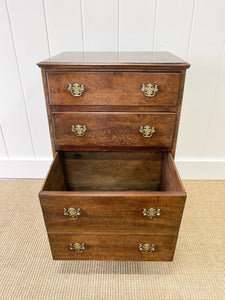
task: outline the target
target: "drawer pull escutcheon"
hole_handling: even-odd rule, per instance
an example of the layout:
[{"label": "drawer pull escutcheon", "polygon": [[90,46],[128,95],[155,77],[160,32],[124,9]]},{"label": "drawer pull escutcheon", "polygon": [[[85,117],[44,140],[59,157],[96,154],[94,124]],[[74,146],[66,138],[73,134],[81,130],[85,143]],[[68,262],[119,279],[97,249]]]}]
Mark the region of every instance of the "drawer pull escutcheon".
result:
[{"label": "drawer pull escutcheon", "polygon": [[143,137],[152,137],[153,133],[155,133],[155,127],[151,127],[148,125],[144,126],[140,126],[139,128],[139,132],[142,133]]},{"label": "drawer pull escutcheon", "polygon": [[154,85],[150,83],[146,84],[146,85],[142,83],[141,92],[147,97],[154,97],[156,93],[158,90],[158,85],[155,85],[154,87]]},{"label": "drawer pull escutcheon", "polygon": [[151,245],[147,243],[145,244],[139,244],[139,249],[142,253],[147,254],[151,253],[151,252],[155,251],[155,245],[153,244]]},{"label": "drawer pull escutcheon", "polygon": [[72,125],[72,132],[77,136],[84,136],[86,131],[87,131],[87,128],[84,124],[83,126],[78,124],[79,125]]},{"label": "drawer pull escutcheon", "polygon": [[70,208],[64,208],[64,215],[67,216],[68,216],[73,219],[78,219],[78,215],[79,217],[81,212],[80,208],[76,208],[78,209],[72,207]]},{"label": "drawer pull escutcheon", "polygon": [[149,220],[153,220],[157,218],[157,217],[161,215],[161,210],[159,209],[150,208],[148,209],[144,208],[143,211],[143,215],[147,217]]},{"label": "drawer pull escutcheon", "polygon": [[74,251],[76,253],[82,253],[85,248],[85,244],[84,243],[80,243],[74,242],[76,243],[70,243],[69,247],[71,251]]},{"label": "drawer pull escutcheon", "polygon": [[85,89],[85,88],[84,84],[74,83],[69,83],[68,85],[68,89],[73,96],[76,97],[80,97],[83,93]]}]

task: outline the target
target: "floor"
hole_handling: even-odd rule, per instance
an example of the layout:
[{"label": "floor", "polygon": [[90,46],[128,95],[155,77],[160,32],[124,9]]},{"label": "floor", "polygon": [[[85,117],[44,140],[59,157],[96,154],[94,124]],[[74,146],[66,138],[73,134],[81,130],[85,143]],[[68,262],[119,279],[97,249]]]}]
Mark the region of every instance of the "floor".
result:
[{"label": "floor", "polygon": [[173,262],[137,262],[83,261],[53,261],[51,255],[38,198],[38,192],[42,185],[42,180],[1,180],[0,185],[1,213],[1,250],[2,254],[1,299],[30,299],[48,299],[86,299],[108,300],[133,299],[170,299],[174,300],[191,299],[225,299],[225,236],[224,232],[225,226],[224,208],[225,196],[225,181],[185,181],[184,183],[188,196],[175,255]]}]

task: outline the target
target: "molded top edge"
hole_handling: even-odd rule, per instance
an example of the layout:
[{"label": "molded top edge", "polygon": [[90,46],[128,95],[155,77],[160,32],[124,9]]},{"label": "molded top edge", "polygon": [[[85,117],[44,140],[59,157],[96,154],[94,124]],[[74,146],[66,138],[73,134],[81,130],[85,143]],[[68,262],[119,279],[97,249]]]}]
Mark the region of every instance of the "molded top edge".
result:
[{"label": "molded top edge", "polygon": [[126,66],[131,65],[136,66],[140,65],[149,66],[154,66],[158,65],[182,67],[180,68],[182,69],[191,67],[188,63],[176,56],[168,52],[62,52],[62,53],[44,60],[37,64],[39,67],[66,66],[91,66],[96,65],[119,66]]}]

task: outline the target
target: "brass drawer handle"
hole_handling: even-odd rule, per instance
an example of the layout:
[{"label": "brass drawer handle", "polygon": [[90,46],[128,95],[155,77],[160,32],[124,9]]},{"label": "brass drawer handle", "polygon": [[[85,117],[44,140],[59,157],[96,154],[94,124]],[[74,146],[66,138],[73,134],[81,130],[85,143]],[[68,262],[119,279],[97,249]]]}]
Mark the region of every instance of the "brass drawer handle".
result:
[{"label": "brass drawer handle", "polygon": [[152,127],[148,125],[144,126],[140,126],[139,128],[139,132],[142,133],[143,137],[152,137],[153,133],[155,133],[155,127]]},{"label": "brass drawer handle", "polygon": [[151,252],[155,251],[155,246],[153,243],[152,245],[147,243],[145,244],[139,244],[139,249],[142,253],[147,254],[151,253]]},{"label": "brass drawer handle", "polygon": [[147,97],[154,97],[156,93],[158,90],[158,85],[155,85],[155,86],[152,84],[151,83],[145,84],[142,83],[141,92]]},{"label": "brass drawer handle", "polygon": [[76,253],[83,253],[81,252],[85,249],[85,245],[84,243],[80,243],[74,242],[76,243],[70,243],[69,246],[70,250],[75,252]]},{"label": "brass drawer handle", "polygon": [[87,131],[87,127],[85,125],[81,125],[77,124],[79,125],[72,125],[72,132],[77,136],[84,136],[86,131]]},{"label": "brass drawer handle", "polygon": [[83,93],[85,89],[85,88],[84,84],[74,83],[69,83],[68,85],[68,89],[73,96],[76,97],[80,97]]},{"label": "brass drawer handle", "polygon": [[78,208],[77,209],[72,207],[70,208],[64,208],[64,214],[65,216],[69,216],[71,218],[75,220],[76,218],[77,220],[79,215],[80,217],[81,210],[82,209]]},{"label": "brass drawer handle", "polygon": [[150,208],[148,209],[144,208],[143,211],[143,215],[149,219],[149,220],[153,220],[157,218],[157,217],[161,215],[161,210],[159,209]]}]

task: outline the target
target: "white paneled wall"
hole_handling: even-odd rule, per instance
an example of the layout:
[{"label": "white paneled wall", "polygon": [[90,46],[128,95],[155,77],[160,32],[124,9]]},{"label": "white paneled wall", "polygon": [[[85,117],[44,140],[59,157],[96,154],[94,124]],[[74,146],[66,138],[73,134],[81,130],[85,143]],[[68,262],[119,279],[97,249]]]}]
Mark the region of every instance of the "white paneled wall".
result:
[{"label": "white paneled wall", "polygon": [[43,2],[45,11],[45,20],[47,27],[47,34],[49,42],[49,47],[51,56],[56,55],[61,52],[68,51],[83,51],[83,28],[82,21],[81,0],[48,0]]},{"label": "white paneled wall", "polygon": [[118,38],[119,42],[118,49],[121,51],[152,51],[154,47],[155,27],[156,6],[157,0],[141,0],[137,1],[123,0],[119,0],[119,14],[118,18],[119,22],[119,31]]},{"label": "white paneled wall", "polygon": [[42,82],[40,70],[35,64],[39,61],[63,51],[170,51],[193,64],[187,72],[183,107],[176,156],[177,165],[183,178],[188,179],[202,178],[209,179],[216,179],[225,178],[225,20],[224,16],[225,8],[225,0],[109,0],[0,0],[0,64],[1,68],[0,89],[0,178],[39,178],[44,176],[52,158]]}]

